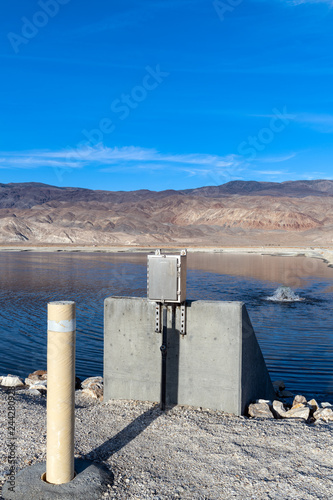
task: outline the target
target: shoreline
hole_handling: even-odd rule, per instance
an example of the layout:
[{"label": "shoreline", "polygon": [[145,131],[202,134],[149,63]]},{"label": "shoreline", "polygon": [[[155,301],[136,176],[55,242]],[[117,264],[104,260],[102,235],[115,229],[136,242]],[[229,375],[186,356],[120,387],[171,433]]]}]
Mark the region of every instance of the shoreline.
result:
[{"label": "shoreline", "polygon": [[[191,246],[187,247],[187,253],[219,253],[252,254],[295,257],[300,256],[311,258],[319,259],[327,263],[329,267],[333,267],[333,248],[329,247],[303,247],[297,246],[283,247],[273,246],[245,246],[239,247],[221,246]],[[53,252],[76,253],[126,253],[130,254],[135,253],[153,253],[158,246],[163,250],[173,252],[179,251],[187,246],[177,245],[169,245],[165,246],[161,245],[149,246],[113,246],[79,245],[21,245],[8,245],[0,244],[0,252]]]}]

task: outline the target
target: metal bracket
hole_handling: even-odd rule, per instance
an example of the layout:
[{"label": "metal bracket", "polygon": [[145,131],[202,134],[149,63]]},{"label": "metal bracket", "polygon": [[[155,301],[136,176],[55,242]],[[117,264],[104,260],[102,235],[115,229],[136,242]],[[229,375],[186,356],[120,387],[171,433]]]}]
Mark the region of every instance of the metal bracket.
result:
[{"label": "metal bracket", "polygon": [[156,303],[155,310],[155,331],[156,333],[160,333],[161,331],[161,303]]},{"label": "metal bracket", "polygon": [[180,331],[181,335],[185,335],[186,333],[186,306],[185,302],[183,303],[182,303],[180,307],[181,313],[181,324]]}]

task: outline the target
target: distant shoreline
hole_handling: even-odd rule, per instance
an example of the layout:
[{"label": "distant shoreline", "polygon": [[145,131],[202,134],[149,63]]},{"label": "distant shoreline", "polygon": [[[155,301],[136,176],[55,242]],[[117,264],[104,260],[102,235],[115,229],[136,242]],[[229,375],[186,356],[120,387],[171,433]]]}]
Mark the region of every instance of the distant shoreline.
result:
[{"label": "distant shoreline", "polygon": [[[304,256],[310,258],[321,259],[331,267],[333,267],[333,248],[323,247],[281,247],[280,246],[245,246],[239,247],[219,246],[191,246],[187,247],[188,253],[198,253],[202,252],[209,253],[238,253],[268,255],[281,256]],[[187,246],[185,245],[169,245],[165,246],[156,244],[155,246],[116,246],[78,245],[64,245],[42,244],[38,245],[0,244],[0,252],[58,252],[79,253],[83,252],[110,253],[149,253],[154,252],[156,248],[160,248],[166,251],[175,252]]]}]

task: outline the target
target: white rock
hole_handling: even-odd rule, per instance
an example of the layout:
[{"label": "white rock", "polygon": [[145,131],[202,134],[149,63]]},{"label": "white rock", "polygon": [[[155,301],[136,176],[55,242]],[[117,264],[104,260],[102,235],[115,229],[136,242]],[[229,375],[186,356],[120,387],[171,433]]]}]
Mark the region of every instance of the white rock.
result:
[{"label": "white rock", "polygon": [[287,411],[284,406],[282,402],[277,400],[274,400],[273,403],[273,410],[280,418],[284,418]]},{"label": "white rock", "polygon": [[331,408],[325,407],[327,408],[322,408],[317,410],[313,415],[316,420],[320,420],[319,419],[326,421],[324,422],[328,422],[333,421],[333,411]]},{"label": "white rock", "polygon": [[284,416],[286,418],[300,418],[306,420],[309,418],[310,412],[310,408],[303,405],[299,403],[299,404],[295,406],[286,412]]},{"label": "white rock", "polygon": [[248,412],[249,416],[257,418],[274,418],[274,417],[267,403],[256,403],[254,404],[250,404],[248,410]]},{"label": "white rock", "polygon": [[23,381],[20,377],[8,374],[8,375],[2,378],[1,385],[7,387],[17,387],[24,386],[24,382]]},{"label": "white rock", "polygon": [[330,403],[326,402],[322,402],[321,404],[321,408],[333,408],[333,405]]},{"label": "white rock", "polygon": [[43,390],[47,390],[47,381],[40,381],[36,382],[29,387],[29,390],[39,389]]},{"label": "white rock", "polygon": [[294,406],[299,403],[301,403],[305,405],[307,404],[307,402],[306,398],[302,395],[296,395],[293,402],[292,406]]},{"label": "white rock", "polygon": [[81,382],[82,389],[90,387],[93,384],[98,384],[103,385],[103,377],[99,376],[95,376],[97,377],[90,377]]},{"label": "white rock", "polygon": [[30,386],[34,384],[35,382],[36,381],[29,378],[25,378],[25,385]]},{"label": "white rock", "polygon": [[42,380],[26,378],[25,380],[25,384],[31,387],[32,386],[38,385],[39,386],[47,386],[47,379],[40,379]]},{"label": "white rock", "polygon": [[29,388],[28,392],[30,396],[31,395],[41,396],[41,392],[39,390],[35,389],[33,389]]},{"label": "white rock", "polygon": [[308,403],[309,407],[314,411],[318,410],[319,406],[316,400],[315,399],[311,399]]},{"label": "white rock", "polygon": [[34,384],[34,385],[39,386],[43,386],[47,387],[47,380],[39,380],[41,381],[36,381]]},{"label": "white rock", "polygon": [[257,399],[256,402],[257,404],[266,403],[267,405],[272,406],[272,402],[269,400],[261,399]]}]

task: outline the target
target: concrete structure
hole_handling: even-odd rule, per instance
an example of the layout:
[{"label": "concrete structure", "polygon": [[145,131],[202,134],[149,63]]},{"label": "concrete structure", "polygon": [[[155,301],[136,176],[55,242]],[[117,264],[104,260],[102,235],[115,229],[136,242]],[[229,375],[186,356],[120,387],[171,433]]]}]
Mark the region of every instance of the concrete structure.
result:
[{"label": "concrete structure", "polygon": [[73,480],[67,483],[59,484],[51,484],[42,479],[46,474],[46,462],[40,462],[21,470],[17,473],[14,481],[15,485],[12,487],[9,480],[3,485],[2,495],[5,500],[54,500],[58,499],[67,500],[81,500],[85,499],[94,500],[99,500],[113,483],[113,473],[103,465],[85,460],[81,459],[75,459],[75,469],[76,475]]},{"label": "concrete structure", "polygon": [[[167,404],[185,404],[221,410],[239,415],[244,413],[249,403],[258,398],[270,399],[274,397],[274,390],[257,340],[244,304],[240,302],[202,301],[186,301],[186,335],[180,335],[180,306],[172,305],[168,307]],[[154,401],[160,401],[161,358],[160,349],[162,341],[162,333],[155,333],[155,303],[142,298],[112,297],[105,299],[104,320],[104,400],[115,399],[132,399]]]}]

